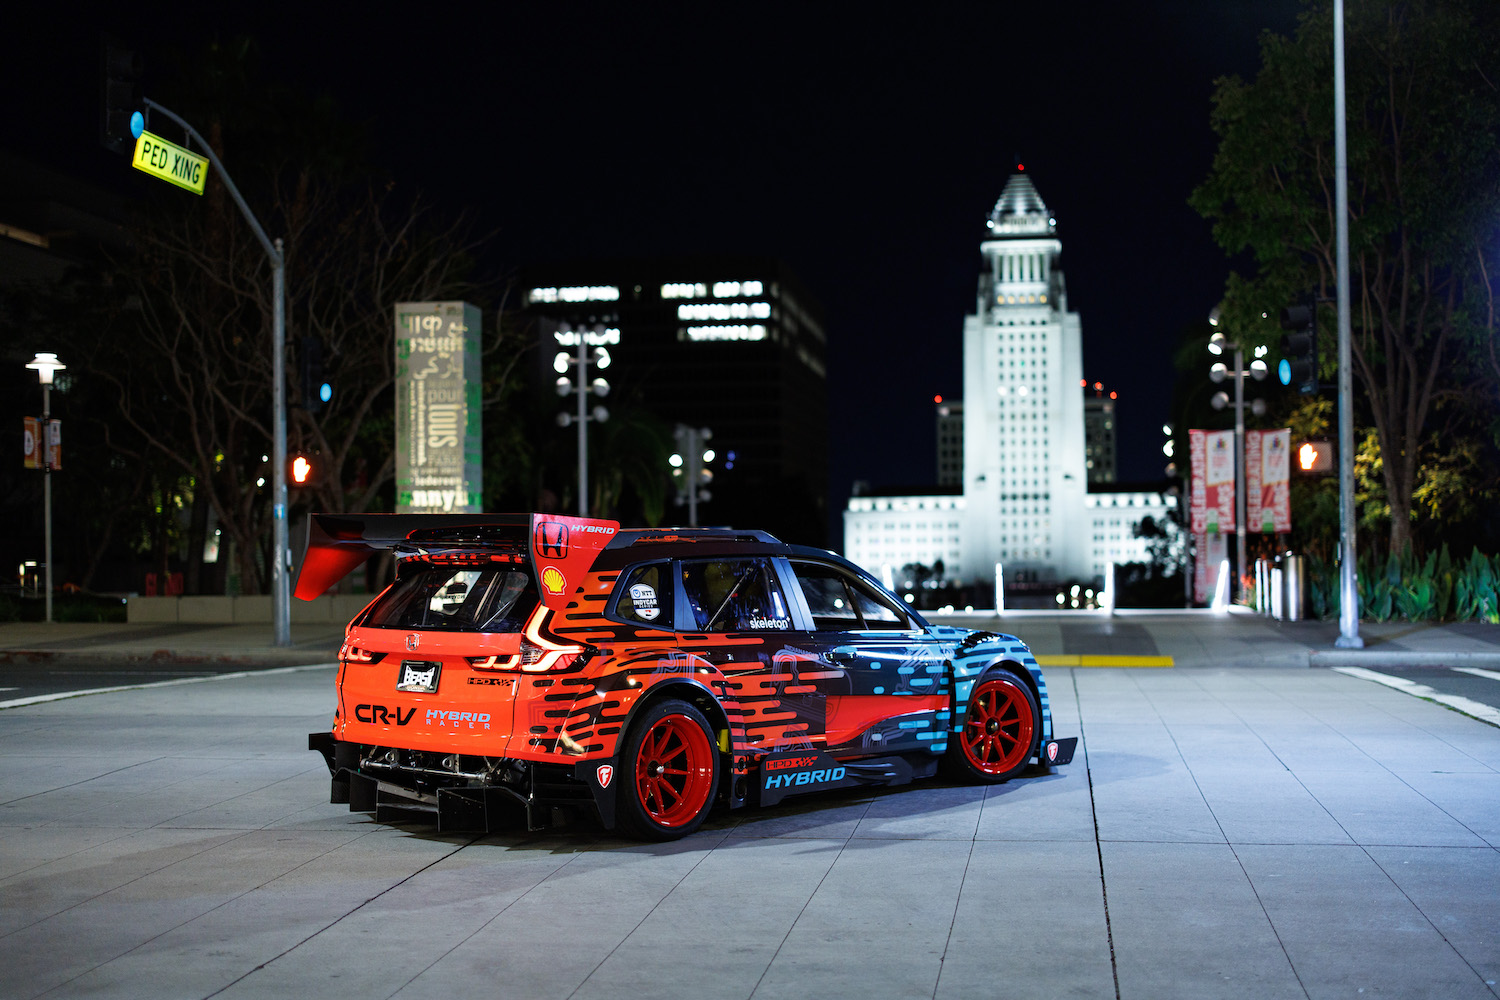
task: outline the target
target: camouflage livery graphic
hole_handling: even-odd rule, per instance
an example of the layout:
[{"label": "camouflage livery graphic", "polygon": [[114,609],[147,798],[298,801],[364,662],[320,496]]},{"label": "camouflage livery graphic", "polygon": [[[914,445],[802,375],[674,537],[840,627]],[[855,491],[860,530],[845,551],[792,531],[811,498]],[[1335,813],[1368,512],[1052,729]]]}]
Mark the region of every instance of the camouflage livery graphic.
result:
[{"label": "camouflage livery graphic", "polygon": [[315,515],[296,594],[310,599],[377,550],[396,553],[397,580],[351,621],[340,656],[332,731],[309,736],[333,775],[333,799],[384,818],[435,818],[441,830],[488,829],[518,823],[535,830],[582,811],[638,837],[667,840],[697,830],[712,808],[775,804],[788,795],[909,782],[945,768],[970,781],[1004,781],[1028,767],[1068,763],[1075,741],[1054,739],[1045,682],[1027,646],[1015,637],[930,626],[857,568],[830,553],[781,543],[763,533],[721,529],[621,530],[611,522],[543,515]]}]

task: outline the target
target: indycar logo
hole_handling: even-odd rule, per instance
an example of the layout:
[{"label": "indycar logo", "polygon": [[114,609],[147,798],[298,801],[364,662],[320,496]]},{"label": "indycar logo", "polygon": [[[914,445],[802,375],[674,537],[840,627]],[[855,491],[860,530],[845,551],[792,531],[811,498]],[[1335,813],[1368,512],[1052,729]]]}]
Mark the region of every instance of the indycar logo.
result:
[{"label": "indycar logo", "polygon": [[397,706],[393,709],[383,705],[362,704],[355,706],[354,715],[356,721],[368,724],[375,724],[390,725],[393,720],[396,726],[406,726],[411,720],[415,712],[415,707],[407,708],[403,714],[401,707]]},{"label": "indycar logo", "polygon": [[647,584],[640,583],[630,586],[629,594],[635,614],[644,621],[654,621],[659,615],[658,599],[655,589]]}]

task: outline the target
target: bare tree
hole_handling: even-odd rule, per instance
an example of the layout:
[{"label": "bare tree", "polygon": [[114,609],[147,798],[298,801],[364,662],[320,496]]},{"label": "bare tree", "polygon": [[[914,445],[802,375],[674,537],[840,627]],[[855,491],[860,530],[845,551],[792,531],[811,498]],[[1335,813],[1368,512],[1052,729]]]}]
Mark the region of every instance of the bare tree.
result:
[{"label": "bare tree", "polygon": [[[195,493],[207,499],[235,550],[242,590],[260,592],[267,582],[272,424],[272,281],[264,250],[221,196],[159,219],[139,236],[139,258],[123,268],[139,300],[140,311],[121,314],[97,369],[117,386],[120,419],[148,449],[167,458],[192,477]],[[315,454],[323,472],[312,499],[324,511],[365,511],[393,477],[392,411],[387,404],[394,375],[393,306],[397,301],[457,298],[475,292],[464,279],[474,242],[466,219],[438,220],[418,199],[398,199],[391,184],[324,182],[303,170],[272,184],[261,218],[284,235],[287,270],[287,346],[293,350],[310,337],[319,339],[339,385],[333,399],[315,415],[299,407],[291,409],[290,443]],[[289,364],[289,400],[300,400],[296,364]]]}]

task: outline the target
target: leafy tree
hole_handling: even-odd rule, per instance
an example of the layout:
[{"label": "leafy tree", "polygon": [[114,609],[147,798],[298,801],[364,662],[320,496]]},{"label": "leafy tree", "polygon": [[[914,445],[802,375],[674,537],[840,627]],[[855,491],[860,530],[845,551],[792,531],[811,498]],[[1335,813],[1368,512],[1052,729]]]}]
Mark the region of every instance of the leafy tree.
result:
[{"label": "leafy tree", "polygon": [[[1424,464],[1433,469],[1451,467],[1435,416],[1445,403],[1461,403],[1463,380],[1452,367],[1493,334],[1493,264],[1493,222],[1500,199],[1500,8],[1486,0],[1390,0],[1350,5],[1346,17],[1352,347],[1361,418],[1375,430],[1393,552],[1407,546]],[[1216,240],[1231,254],[1250,253],[1254,276],[1231,275],[1224,315],[1242,340],[1269,340],[1272,325],[1260,319],[1312,291],[1331,298],[1336,280],[1331,5],[1321,0],[1304,14],[1296,37],[1263,36],[1261,73],[1250,84],[1233,77],[1218,80],[1211,120],[1221,142],[1209,176],[1190,198],[1194,208],[1213,221]],[[1319,333],[1325,380],[1332,381],[1335,357],[1331,311],[1324,309]]]}]

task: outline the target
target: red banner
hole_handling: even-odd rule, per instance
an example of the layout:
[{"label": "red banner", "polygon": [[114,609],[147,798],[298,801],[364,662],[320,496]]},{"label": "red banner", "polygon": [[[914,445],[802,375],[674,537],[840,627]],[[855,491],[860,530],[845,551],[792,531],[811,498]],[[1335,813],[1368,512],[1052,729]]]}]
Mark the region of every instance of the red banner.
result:
[{"label": "red banner", "polygon": [[1234,435],[1232,431],[1189,430],[1189,444],[1191,469],[1190,500],[1191,530],[1193,534],[1199,534],[1234,531],[1235,526],[1234,477]]},{"label": "red banner", "polygon": [[1289,481],[1290,459],[1290,429],[1266,431],[1246,431],[1247,530],[1265,533],[1290,531]]},{"label": "red banner", "polygon": [[36,417],[24,417],[23,443],[24,453],[24,468],[31,469],[42,469],[42,456],[43,450],[40,429],[40,422]]}]

